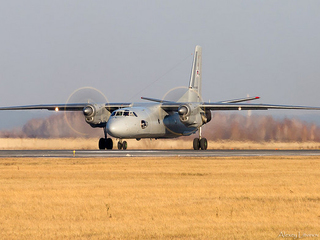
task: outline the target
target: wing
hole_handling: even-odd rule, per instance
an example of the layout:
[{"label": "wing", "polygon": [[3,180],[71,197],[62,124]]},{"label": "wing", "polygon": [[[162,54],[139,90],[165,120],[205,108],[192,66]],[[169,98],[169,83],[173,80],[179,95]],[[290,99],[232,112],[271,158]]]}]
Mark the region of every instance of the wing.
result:
[{"label": "wing", "polygon": [[[233,110],[258,110],[279,109],[291,109],[310,110],[320,110],[320,107],[301,106],[287,105],[283,105],[261,104],[244,104],[226,103],[222,103],[218,102],[220,103],[193,103],[195,104],[199,104],[199,107],[204,110],[218,111]],[[166,111],[177,111],[181,105],[187,104],[189,103],[173,103],[175,102],[169,103],[163,103],[161,104],[161,108]]]},{"label": "wing", "polygon": [[[221,101],[217,103],[236,103],[249,101],[254,100],[260,99],[260,97],[248,97],[244,98],[236,99]],[[175,103],[172,101],[162,100],[158,99],[145,97],[141,97],[141,99],[155,102],[162,103]]]},{"label": "wing", "polygon": [[219,110],[259,110],[278,109],[291,109],[316,110],[320,110],[320,107],[301,106],[287,105],[282,105],[262,104],[244,104],[224,103],[203,103],[199,105],[202,109],[206,109],[214,111]]},{"label": "wing", "polygon": [[[18,106],[4,107],[0,107],[0,110],[40,110],[59,111],[83,111],[84,107],[88,105],[93,105],[95,104],[85,103],[75,103],[73,104],[48,104],[32,105]],[[110,111],[113,111],[120,108],[129,107],[133,104],[129,103],[105,103],[105,108]]]}]

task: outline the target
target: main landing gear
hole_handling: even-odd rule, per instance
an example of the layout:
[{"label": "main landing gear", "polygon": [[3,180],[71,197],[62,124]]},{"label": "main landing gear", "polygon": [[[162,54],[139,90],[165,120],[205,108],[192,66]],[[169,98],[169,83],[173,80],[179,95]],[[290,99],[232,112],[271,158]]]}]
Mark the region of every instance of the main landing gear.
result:
[{"label": "main landing gear", "polygon": [[193,141],[193,146],[194,150],[207,150],[208,142],[207,144],[207,139],[205,138],[200,138],[202,139],[196,138]]},{"label": "main landing gear", "polygon": [[193,149],[196,150],[207,150],[208,145],[207,140],[206,138],[202,138],[201,135],[202,135],[201,128],[200,126],[199,131],[199,138],[195,138],[193,141]]},{"label": "main landing gear", "polygon": [[106,149],[111,150],[113,147],[113,142],[111,138],[107,138],[107,134],[106,127],[102,128],[104,129],[104,132],[105,138],[100,138],[99,143],[99,149],[102,150]]},{"label": "main landing gear", "polygon": [[99,149],[102,150],[106,149],[111,150],[113,147],[113,142],[111,138],[100,138],[99,143]]},{"label": "main landing gear", "polygon": [[106,127],[102,128],[104,129],[104,132],[105,138],[100,138],[99,143],[99,149],[102,150],[106,149],[111,150],[113,147],[113,142],[111,138],[107,138],[107,134]]},{"label": "main landing gear", "polygon": [[[104,132],[105,138],[100,138],[99,143],[99,149],[101,150],[108,149],[106,150],[111,150],[113,147],[113,141],[112,139],[107,137],[106,127],[104,127]],[[121,149],[126,150],[127,148],[127,143],[126,141],[122,141],[122,139],[120,139],[117,145],[118,149],[121,150]]]}]

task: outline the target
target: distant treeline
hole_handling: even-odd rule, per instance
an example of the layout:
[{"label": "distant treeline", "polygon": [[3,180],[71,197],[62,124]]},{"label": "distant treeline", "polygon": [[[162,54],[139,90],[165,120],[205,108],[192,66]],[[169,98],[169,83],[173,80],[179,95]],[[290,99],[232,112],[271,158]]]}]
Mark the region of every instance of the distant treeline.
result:
[{"label": "distant treeline", "polygon": [[[280,120],[276,119],[271,116],[262,116],[256,115],[250,116],[246,116],[234,113],[233,114],[223,113],[213,113],[211,122],[205,125],[203,135],[209,140],[229,140],[252,141],[283,141],[281,142],[292,141],[298,142],[307,141],[315,141],[320,142],[320,127],[315,124],[306,122],[298,119],[290,119],[286,118]],[[5,131],[0,131],[0,137],[5,138],[56,138],[79,137],[102,137],[104,132],[100,129],[94,129],[85,123],[82,113],[65,113],[56,114],[44,119],[33,119],[27,122],[22,128]]]}]

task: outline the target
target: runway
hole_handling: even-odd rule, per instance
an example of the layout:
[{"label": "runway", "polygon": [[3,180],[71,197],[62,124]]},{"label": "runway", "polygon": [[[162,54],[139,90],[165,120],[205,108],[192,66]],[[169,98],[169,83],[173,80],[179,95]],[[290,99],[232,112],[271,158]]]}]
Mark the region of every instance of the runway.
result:
[{"label": "runway", "polygon": [[107,158],[116,157],[120,158],[131,157],[201,157],[238,157],[261,156],[320,156],[320,150],[208,150],[204,151],[184,150],[128,150],[124,151],[116,150],[107,151],[93,150],[0,150],[0,158],[6,158],[10,157],[17,158],[37,157],[58,158],[68,158],[72,157],[81,158]]}]

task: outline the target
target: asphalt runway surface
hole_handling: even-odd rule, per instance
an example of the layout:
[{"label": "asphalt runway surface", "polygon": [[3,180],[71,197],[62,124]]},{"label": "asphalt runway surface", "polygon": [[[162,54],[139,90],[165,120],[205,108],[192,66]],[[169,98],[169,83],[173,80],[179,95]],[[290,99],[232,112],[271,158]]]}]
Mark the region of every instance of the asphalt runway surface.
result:
[{"label": "asphalt runway surface", "polygon": [[235,157],[264,156],[320,156],[320,150],[208,150],[204,151],[184,150],[0,150],[0,158],[5,158],[12,157],[17,158],[36,157],[59,158],[65,158],[76,157],[80,158],[89,157],[96,158],[125,157]]}]

